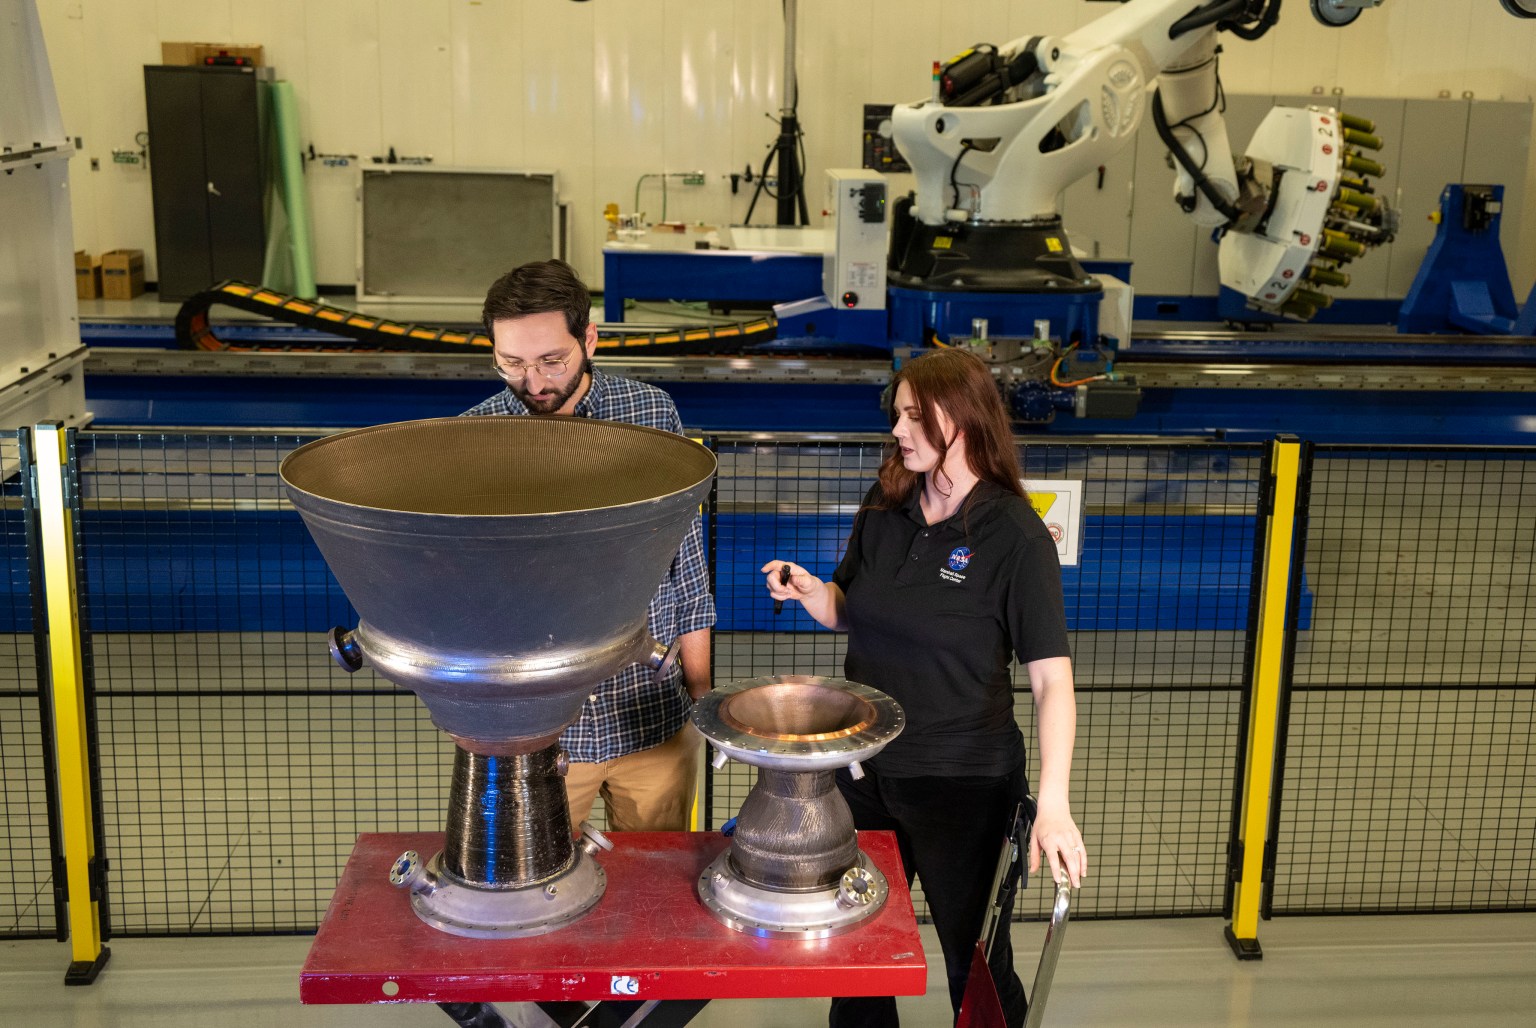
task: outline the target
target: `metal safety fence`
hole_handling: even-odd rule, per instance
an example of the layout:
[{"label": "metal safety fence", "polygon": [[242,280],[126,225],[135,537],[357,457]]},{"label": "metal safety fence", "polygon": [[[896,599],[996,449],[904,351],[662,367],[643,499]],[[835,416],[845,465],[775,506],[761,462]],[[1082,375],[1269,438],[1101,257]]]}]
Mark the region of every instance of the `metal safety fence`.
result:
[{"label": "metal safety fence", "polygon": [[1536,542],[1536,453],[1529,449],[1317,446],[1313,460],[1305,533],[1305,569],[1318,594],[1313,625],[1296,635],[1275,839],[1277,851],[1266,906],[1273,913],[1524,910],[1536,907],[1533,855],[1536,846]]},{"label": "metal safety fence", "polygon": [[[72,457],[82,618],[94,712],[106,923],[116,935],[304,932],[315,928],[358,832],[442,829],[453,748],[413,697],[365,670],[349,677],[331,664],[322,632],[356,618],[281,492],[277,463],[309,436],[265,433],[80,433]],[[1318,449],[1288,638],[1295,666],[1282,686],[1289,705],[1266,886],[1267,911],[1530,909],[1530,833],[1536,794],[1529,786],[1536,606],[1531,594],[1531,497],[1535,454]],[[1094,863],[1073,914],[1097,918],[1229,913],[1269,457],[1261,444],[1050,439],[1021,449],[1027,478],[1082,483],[1083,552],[1062,572],[1080,708],[1072,796]],[[790,604],[775,615],[757,569],[779,556],[829,575],[882,456],[879,438],[719,437],[708,438],[721,467],[705,522],[717,600],[716,681],[789,673],[841,674],[843,643]],[[5,520],[16,672],[0,689],[0,758],[5,759],[7,827],[35,853],[0,900],[0,935],[58,932],[43,764],[49,733],[40,716],[25,532]],[[734,763],[708,776],[702,821],[717,828],[743,800],[756,771]],[[1477,885],[1439,847],[1452,835],[1488,864]],[[6,516],[23,526],[28,476],[8,478]],[[1015,707],[1033,759],[1031,696],[1020,672]],[[1025,889],[1018,913],[1033,918],[1048,913],[1048,889]],[[1479,540],[1450,551],[1449,535]],[[1353,871],[1338,871],[1347,844]]]},{"label": "metal safety fence", "polygon": [[[1265,450],[1256,444],[1031,443],[1020,450],[1026,479],[1082,482],[1083,551],[1062,574],[1075,666],[1079,719],[1073,771],[1074,812],[1092,854],[1092,885],[1074,902],[1074,917],[1220,914],[1223,907],[1251,597],[1256,517]],[[820,629],[796,604],[775,615],[759,569],[772,558],[790,559],[827,578],[841,557],[848,531],[881,462],[883,443],[876,437],[825,442],[720,437],[710,440],[719,458],[714,529],[717,681],[788,673],[842,675],[843,637]],[[711,778],[711,814],[715,825],[732,816],[755,780],[755,769],[733,764]],[[1026,676],[1016,668],[1016,713],[1033,759],[1035,716]],[[1020,910],[1030,917],[1049,916],[1050,889],[1025,889]]]},{"label": "metal safety fence", "polygon": [[0,437],[0,465],[5,473],[0,488],[0,548],[6,591],[0,610],[8,625],[0,638],[0,798],[9,870],[0,886],[0,937],[61,937],[62,916],[55,892],[54,854],[59,852],[57,803],[53,791],[54,765],[47,727],[49,704],[46,674],[39,669],[40,646],[36,607],[42,591],[35,563],[36,548],[29,537],[29,492],[24,488],[25,436]]}]

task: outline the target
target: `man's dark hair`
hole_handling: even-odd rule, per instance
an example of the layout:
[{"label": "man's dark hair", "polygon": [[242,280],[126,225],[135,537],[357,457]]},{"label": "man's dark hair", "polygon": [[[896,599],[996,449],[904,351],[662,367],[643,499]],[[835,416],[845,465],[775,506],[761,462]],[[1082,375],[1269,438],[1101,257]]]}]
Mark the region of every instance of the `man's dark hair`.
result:
[{"label": "man's dark hair", "polygon": [[572,336],[579,340],[583,339],[590,321],[591,299],[589,291],[570,265],[558,258],[523,264],[499,278],[488,291],[482,313],[482,320],[486,333],[494,339],[493,325],[495,321],[548,312],[562,312]]}]

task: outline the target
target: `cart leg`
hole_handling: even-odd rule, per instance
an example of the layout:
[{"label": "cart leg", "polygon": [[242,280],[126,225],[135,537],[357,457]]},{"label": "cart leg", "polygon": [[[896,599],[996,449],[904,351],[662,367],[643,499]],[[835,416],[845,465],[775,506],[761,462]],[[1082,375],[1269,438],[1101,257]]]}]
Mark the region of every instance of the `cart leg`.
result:
[{"label": "cart leg", "polygon": [[493,1005],[485,1003],[438,1003],[439,1007],[457,1024],[463,1028],[517,1028],[505,1019]]}]

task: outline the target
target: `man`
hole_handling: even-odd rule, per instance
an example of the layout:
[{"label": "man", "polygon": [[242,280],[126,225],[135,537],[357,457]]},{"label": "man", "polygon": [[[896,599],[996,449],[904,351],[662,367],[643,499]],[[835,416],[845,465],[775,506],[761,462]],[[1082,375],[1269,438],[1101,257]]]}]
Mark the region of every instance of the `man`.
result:
[{"label": "man", "polygon": [[[701,520],[697,518],[650,604],[647,627],[663,645],[679,639],[679,660],[666,682],[656,685],[651,668],[636,664],[595,686],[577,719],[560,738],[570,764],[565,783],[573,825],[587,818],[599,793],[604,797],[611,830],[686,830],[696,779],[700,736],[687,722],[688,707],[711,688],[710,633],[716,617],[702,545]],[[681,421],[671,397],[653,386],[605,374],[591,363],[597,340],[589,291],[565,261],[551,260],[524,264],[498,279],[487,292],[482,321],[493,342],[495,368],[508,388],[465,412],[469,415],[573,416],[625,422],[681,434]]]}]

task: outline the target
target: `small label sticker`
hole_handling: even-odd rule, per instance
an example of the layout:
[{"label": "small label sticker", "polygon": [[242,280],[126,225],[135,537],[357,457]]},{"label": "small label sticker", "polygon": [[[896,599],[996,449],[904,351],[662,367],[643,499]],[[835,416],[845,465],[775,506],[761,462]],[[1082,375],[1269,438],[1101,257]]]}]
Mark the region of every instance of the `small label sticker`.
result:
[{"label": "small label sticker", "polygon": [[639,994],[639,982],[635,976],[623,975],[612,975],[610,989],[612,995],[632,996]]},{"label": "small label sticker", "polygon": [[1049,251],[1053,253],[1059,253],[1063,251],[1063,245],[1061,240],[1056,237],[1046,237],[1045,242]]},{"label": "small label sticker", "polygon": [[947,236],[937,236],[932,243],[932,249],[950,249],[952,245],[952,239]]},{"label": "small label sticker", "polygon": [[1022,481],[1032,507],[1045,525],[1055,543],[1059,559],[1064,567],[1078,566],[1082,556],[1085,519],[1083,480],[1043,480],[1023,479]]}]

